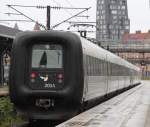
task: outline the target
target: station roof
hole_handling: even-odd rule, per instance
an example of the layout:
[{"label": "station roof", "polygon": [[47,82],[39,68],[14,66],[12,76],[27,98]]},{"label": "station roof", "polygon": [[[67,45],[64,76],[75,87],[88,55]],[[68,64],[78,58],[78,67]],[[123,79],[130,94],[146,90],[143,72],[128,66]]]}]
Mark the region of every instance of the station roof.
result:
[{"label": "station roof", "polygon": [[0,25],[0,36],[3,37],[9,38],[13,39],[16,35],[18,33],[23,31],[17,29],[11,28],[6,26]]}]

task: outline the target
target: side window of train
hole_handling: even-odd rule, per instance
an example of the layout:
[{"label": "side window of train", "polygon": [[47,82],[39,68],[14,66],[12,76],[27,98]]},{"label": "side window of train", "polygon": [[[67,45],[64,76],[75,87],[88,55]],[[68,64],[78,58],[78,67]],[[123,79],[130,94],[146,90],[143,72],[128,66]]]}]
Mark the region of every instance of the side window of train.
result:
[{"label": "side window of train", "polygon": [[98,73],[100,77],[100,65],[101,63],[99,58],[98,63]]},{"label": "side window of train", "polygon": [[125,68],[125,76],[129,75],[128,74],[128,70],[126,66]]},{"label": "side window of train", "polygon": [[112,63],[110,61],[109,65],[110,71],[109,72],[111,76],[112,74]]},{"label": "side window of train", "polygon": [[112,63],[110,63],[110,75],[112,75]]},{"label": "side window of train", "polygon": [[96,64],[96,68],[95,66],[96,72],[96,76],[98,76],[98,72],[97,63],[97,57],[95,60]]},{"label": "side window of train", "polygon": [[97,58],[95,58],[95,75],[97,76],[98,75],[97,70],[98,70],[97,65]]},{"label": "side window of train", "polygon": [[118,72],[118,76],[122,76],[122,72],[121,74],[122,70],[122,68],[119,64]]},{"label": "side window of train", "polygon": [[95,58],[91,57],[91,76],[95,75],[94,74],[94,59]]},{"label": "side window of train", "polygon": [[99,75],[101,75],[101,66],[102,62],[99,58],[99,67],[98,65],[99,69]]},{"label": "side window of train", "polygon": [[89,58],[89,64],[90,68],[89,66],[90,71],[90,75],[89,73],[90,77],[92,74],[92,61],[90,55]]},{"label": "side window of train", "polygon": [[97,76],[97,72],[96,65],[97,67],[96,63],[96,59],[98,58],[94,58],[94,64],[95,62],[94,67],[94,75]]},{"label": "side window of train", "polygon": [[99,58],[98,63],[98,71],[100,77],[100,65],[101,63]]},{"label": "side window of train", "polygon": [[86,56],[86,61],[87,65],[86,63],[87,67],[87,74],[89,77],[90,71],[89,66],[90,68],[89,61],[89,56]]},{"label": "side window of train", "polygon": [[103,67],[102,71],[102,75],[105,76],[106,76],[107,70],[106,66],[106,62],[107,61],[103,60],[102,69]]},{"label": "side window of train", "polygon": [[90,55],[89,57],[89,76],[93,75],[92,74],[92,61]]},{"label": "side window of train", "polygon": [[115,67],[113,68],[115,68],[114,73],[115,76],[118,76],[118,72],[119,66],[118,67],[115,63]]},{"label": "side window of train", "polygon": [[95,74],[95,61],[94,57],[91,57],[91,61],[92,69],[92,74],[90,75],[94,76]]},{"label": "side window of train", "polygon": [[93,57],[93,64],[94,62],[93,67],[93,74],[95,77],[96,73],[96,58]]},{"label": "side window of train", "polygon": [[97,74],[98,77],[99,75],[99,59],[96,59],[96,66],[97,70],[96,68]]},{"label": "side window of train", "polygon": [[93,67],[93,76],[95,76],[95,59],[96,58],[92,57],[93,65],[92,63]]},{"label": "side window of train", "polygon": [[98,70],[98,59],[96,57],[96,71],[97,77],[99,75]]},{"label": "side window of train", "polygon": [[105,62],[103,58],[101,66],[101,75],[104,76],[105,76],[105,70],[106,72],[105,67]]},{"label": "side window of train", "polygon": [[91,68],[90,61],[90,57],[88,56],[89,68],[89,77],[91,74]]},{"label": "side window of train", "polygon": [[116,64],[112,63],[112,75],[115,76],[115,65]]},{"label": "side window of train", "polygon": [[86,66],[87,71],[87,75],[89,75],[89,63],[88,56],[86,56],[86,64],[87,68]]},{"label": "side window of train", "polygon": [[102,58],[101,62],[100,71],[102,77],[103,75],[103,68],[104,70],[103,63],[104,63]]},{"label": "side window of train", "polygon": [[127,68],[123,67],[123,76],[127,75],[126,74],[126,69]]},{"label": "side window of train", "polygon": [[119,72],[118,76],[122,76],[123,74],[122,70],[123,70],[122,66],[120,64],[119,68]]},{"label": "side window of train", "polygon": [[85,54],[83,57],[83,62],[84,60],[83,65],[85,75],[88,75],[88,71],[87,73],[88,69],[87,56]]},{"label": "side window of train", "polygon": [[95,61],[94,57],[91,57],[92,70],[92,76],[94,76],[95,70]]},{"label": "side window of train", "polygon": [[94,58],[94,76],[97,76],[97,70],[96,65],[97,67],[96,59],[98,58]]},{"label": "side window of train", "polygon": [[107,65],[108,70],[108,74],[110,77],[110,67],[111,63],[109,62],[107,62],[108,67]]}]

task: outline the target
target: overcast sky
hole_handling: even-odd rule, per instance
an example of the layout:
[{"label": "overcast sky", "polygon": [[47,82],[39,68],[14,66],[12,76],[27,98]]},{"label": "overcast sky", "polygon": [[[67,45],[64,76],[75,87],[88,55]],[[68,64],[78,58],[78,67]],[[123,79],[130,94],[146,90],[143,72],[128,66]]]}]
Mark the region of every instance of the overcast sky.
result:
[{"label": "overcast sky", "polygon": [[[11,4],[30,5],[46,5],[57,6],[76,7],[83,7],[87,8],[88,7],[93,7],[87,12],[81,15],[89,15],[90,17],[89,19],[83,18],[75,18],[71,20],[74,21],[95,21],[96,15],[96,0],[0,0],[0,20],[9,19],[20,19],[27,20],[27,19],[21,16],[15,16],[13,15],[9,16],[3,13],[13,12],[11,13],[16,13],[16,12],[6,6],[6,4]],[[135,32],[137,30],[141,30],[144,32],[150,29],[150,13],[149,0],[128,0],[128,11],[131,24],[131,32]],[[36,20],[45,25],[46,23],[46,9],[26,8],[14,7],[17,9],[35,20]],[[68,18],[72,15],[77,13],[82,10],[71,11],[73,10],[56,10],[52,9],[51,14],[52,14],[51,19],[51,26],[52,26]],[[20,29],[27,30],[32,30],[34,26],[34,24],[33,23],[17,22]],[[15,22],[0,22],[0,24],[6,25],[12,27],[14,26]],[[66,23],[64,24],[59,26],[57,29],[62,29],[64,30],[68,28],[69,26],[70,25]]]}]

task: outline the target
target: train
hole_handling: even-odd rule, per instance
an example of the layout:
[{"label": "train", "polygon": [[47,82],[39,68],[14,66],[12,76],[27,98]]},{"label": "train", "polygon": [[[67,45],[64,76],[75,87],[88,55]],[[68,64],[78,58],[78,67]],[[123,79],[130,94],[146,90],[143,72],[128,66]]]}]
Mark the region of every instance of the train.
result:
[{"label": "train", "polygon": [[88,106],[92,106],[100,100],[108,97],[108,96],[123,90],[134,86],[140,84],[141,72],[139,68],[116,55],[106,50],[84,38],[81,37],[76,34],[70,32],[58,31],[47,31],[25,32],[19,33],[14,40],[11,53],[11,57],[10,78],[9,82],[10,88],[10,96],[12,103],[14,103],[16,110],[31,120],[49,120],[53,121],[62,120],[66,120],[76,115]]}]

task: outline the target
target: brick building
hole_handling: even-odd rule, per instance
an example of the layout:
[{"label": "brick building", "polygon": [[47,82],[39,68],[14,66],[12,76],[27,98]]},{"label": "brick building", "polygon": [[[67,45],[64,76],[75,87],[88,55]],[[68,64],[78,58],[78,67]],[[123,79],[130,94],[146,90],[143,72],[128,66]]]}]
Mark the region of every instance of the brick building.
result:
[{"label": "brick building", "polygon": [[126,53],[120,53],[118,54],[119,56],[124,58],[125,59],[126,59],[134,64],[135,64],[140,67],[143,72],[143,75],[146,76],[150,77],[150,51],[144,51],[144,47],[150,47],[150,29],[148,32],[142,33],[141,31],[137,31],[134,33],[130,33],[126,32],[123,36],[122,41],[123,44],[127,44],[129,46],[131,45],[139,48],[139,47],[143,48],[143,51],[137,52],[139,51],[132,53],[134,52]]},{"label": "brick building", "polygon": [[130,42],[134,43],[134,41],[136,45],[137,43],[141,44],[139,43],[147,44],[145,43],[150,43],[150,29],[148,32],[142,33],[141,31],[137,31],[134,33],[130,33],[126,32],[123,36],[122,39],[123,43],[130,43]]}]

